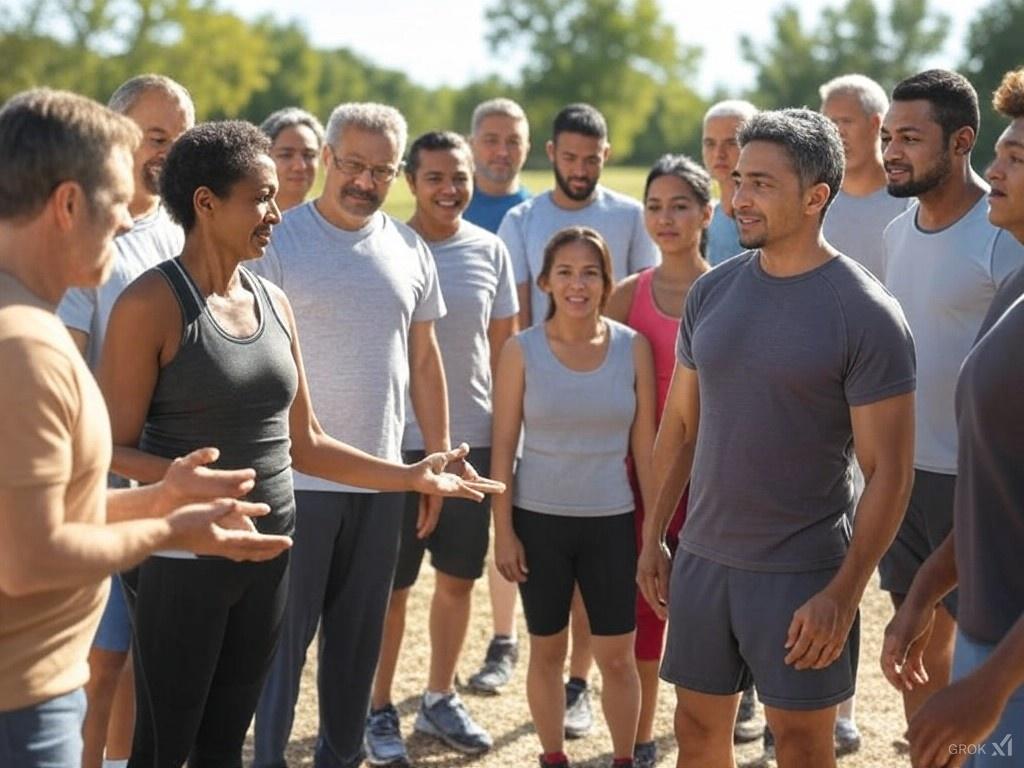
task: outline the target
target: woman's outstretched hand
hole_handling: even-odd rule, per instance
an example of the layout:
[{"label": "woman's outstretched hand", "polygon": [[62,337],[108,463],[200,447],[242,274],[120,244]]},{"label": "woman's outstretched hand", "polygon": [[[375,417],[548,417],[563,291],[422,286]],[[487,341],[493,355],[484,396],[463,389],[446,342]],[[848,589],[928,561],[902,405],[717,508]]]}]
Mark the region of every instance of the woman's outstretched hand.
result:
[{"label": "woman's outstretched hand", "polygon": [[469,453],[469,446],[463,443],[452,450],[430,454],[421,461],[408,467],[412,473],[413,489],[421,494],[469,498],[480,501],[488,494],[502,494],[505,490],[504,483],[480,476],[466,459]]}]

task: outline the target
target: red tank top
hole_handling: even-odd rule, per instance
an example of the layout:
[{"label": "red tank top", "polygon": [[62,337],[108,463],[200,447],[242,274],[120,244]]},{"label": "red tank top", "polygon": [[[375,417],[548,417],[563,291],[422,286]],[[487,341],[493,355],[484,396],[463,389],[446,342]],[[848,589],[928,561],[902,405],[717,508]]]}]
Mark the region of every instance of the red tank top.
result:
[{"label": "red tank top", "polygon": [[654,268],[649,268],[639,273],[626,324],[646,336],[652,347],[657,388],[657,420],[660,421],[676,361],[675,347],[681,319],[670,316],[657,307],[653,293]]}]

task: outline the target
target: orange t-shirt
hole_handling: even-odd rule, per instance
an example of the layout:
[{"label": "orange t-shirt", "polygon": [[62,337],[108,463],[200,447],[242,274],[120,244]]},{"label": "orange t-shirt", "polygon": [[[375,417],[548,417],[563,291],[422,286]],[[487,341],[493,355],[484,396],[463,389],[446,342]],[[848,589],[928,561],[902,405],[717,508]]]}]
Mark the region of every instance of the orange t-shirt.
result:
[{"label": "orange t-shirt", "polygon": [[[112,455],[109,418],[101,393],[63,325],[50,307],[7,273],[0,274],[0,487],[14,489],[63,487],[63,519],[69,522],[104,523],[105,515],[106,476]],[[0,712],[23,708],[75,690],[88,680],[87,656],[109,588],[108,579],[87,586],[46,591],[15,598],[0,591]],[[18,510],[4,509],[2,515],[18,514]],[[38,562],[38,568],[47,568],[47,562]]]}]

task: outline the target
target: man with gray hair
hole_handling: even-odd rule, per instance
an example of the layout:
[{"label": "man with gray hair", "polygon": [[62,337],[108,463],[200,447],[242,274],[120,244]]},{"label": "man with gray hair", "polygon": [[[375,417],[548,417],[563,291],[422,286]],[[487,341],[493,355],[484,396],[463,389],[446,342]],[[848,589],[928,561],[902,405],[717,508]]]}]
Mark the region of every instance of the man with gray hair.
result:
[{"label": "man with gray hair", "polygon": [[[875,278],[821,239],[821,222],[842,181],[843,155],[838,131],[825,117],[804,108],[756,114],[740,130],[734,209],[742,247],[750,249],[700,277],[690,290],[677,344],[677,362],[655,446],[654,463],[657,500],[645,524],[637,579],[647,602],[670,621],[661,677],[677,685],[676,733],[680,768],[733,765],[732,726],[741,688],[754,681],[776,740],[780,768],[835,767],[834,728],[836,705],[853,695],[856,668],[859,602],[877,564],[895,535],[912,479],[915,367],[913,340],[898,303]],[[668,586],[669,556],[664,543],[665,529],[689,480],[689,507]],[[867,489],[856,503],[850,468],[854,451],[864,471]],[[857,526],[849,529],[855,502]]]},{"label": "man with gray hair", "polygon": [[296,107],[287,107],[274,112],[265,119],[259,128],[272,140],[270,154],[276,166],[278,178],[278,190],[275,199],[282,213],[304,202],[316,179],[317,161],[324,142],[324,130],[319,120],[309,112]]},{"label": "man with gray hair", "polygon": [[[431,252],[414,231],[379,210],[402,166],[407,130],[405,119],[394,107],[369,103],[340,104],[331,115],[321,156],[327,173],[321,196],[286,213],[265,255],[253,268],[288,292],[298,325],[304,329],[306,373],[312,401],[326,431],[380,458],[400,461],[407,391],[428,452],[449,448],[446,386],[433,323],[446,313]],[[319,675],[320,731],[313,764],[319,768],[349,768],[363,762],[363,736],[398,549],[404,501],[403,493],[376,493],[295,473],[297,517],[296,548],[281,639],[256,714],[254,767],[283,768],[306,651],[320,624]],[[421,507],[416,535],[427,536],[437,522],[441,501],[431,496]]]},{"label": "man with gray hair", "polygon": [[883,118],[888,108],[888,97],[880,85],[864,75],[850,74],[834,78],[820,87],[821,112],[835,124],[842,140],[845,158],[845,172],[842,186],[825,219],[823,233],[828,241],[840,251],[869,269],[878,279],[882,280],[882,233],[889,222],[906,210],[909,198],[891,196],[886,187],[886,173],[883,165],[880,134]]},{"label": "man with gray hair", "polygon": [[519,104],[509,98],[496,98],[480,103],[473,111],[469,141],[475,165],[473,197],[464,214],[466,220],[496,234],[504,215],[509,209],[529,198],[529,193],[520,183],[520,173],[530,150],[529,125],[526,114]]},{"label": "man with gray hair", "polygon": [[732,198],[734,189],[732,174],[739,156],[737,132],[743,123],[757,113],[757,108],[746,100],[725,100],[712,105],[705,114],[703,121],[702,154],[704,166],[718,185],[720,198],[714,210],[707,234],[707,259],[713,267],[742,251],[733,214]]},{"label": "man with gray hair", "polygon": [[[110,278],[100,286],[70,287],[56,310],[93,370],[97,367],[111,310],[120,293],[145,270],[180,253],[184,239],[181,228],[170,219],[159,198],[159,178],[166,156],[178,137],[194,124],[194,107],[188,91],[173,79],[152,73],[132,77],[114,91],[107,106],[132,120],[142,132],[142,140],[134,152],[134,193],[129,206],[133,227],[113,240],[116,253]],[[124,766],[130,753],[133,718],[133,676],[126,662],[131,642],[131,629],[120,577],[114,576],[108,601],[89,655],[90,678],[86,688],[88,710],[83,730],[83,768],[118,768]]]}]

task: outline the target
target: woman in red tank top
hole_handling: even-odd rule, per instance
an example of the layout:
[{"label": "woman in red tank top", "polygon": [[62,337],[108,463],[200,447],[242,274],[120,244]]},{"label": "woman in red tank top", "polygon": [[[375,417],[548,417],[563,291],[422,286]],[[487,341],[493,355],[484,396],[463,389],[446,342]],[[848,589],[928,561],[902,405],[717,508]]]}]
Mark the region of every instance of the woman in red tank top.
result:
[{"label": "woman in red tank top", "polygon": [[[693,282],[711,268],[704,257],[706,233],[711,218],[710,191],[711,179],[703,168],[689,158],[681,155],[665,155],[655,163],[646,180],[644,199],[646,229],[661,251],[662,261],[658,266],[630,276],[619,284],[609,299],[605,312],[607,316],[625,323],[645,335],[653,348],[657,389],[657,417],[660,421],[676,361],[675,346],[685,299]],[[653,724],[657,699],[658,669],[663,647],[665,625],[638,592],[635,652],[641,680],[641,708],[636,741],[635,766],[654,765]],[[685,517],[687,496],[685,492],[670,524],[667,538],[673,551]],[[639,547],[644,516],[642,501],[634,483],[636,533]]]}]

